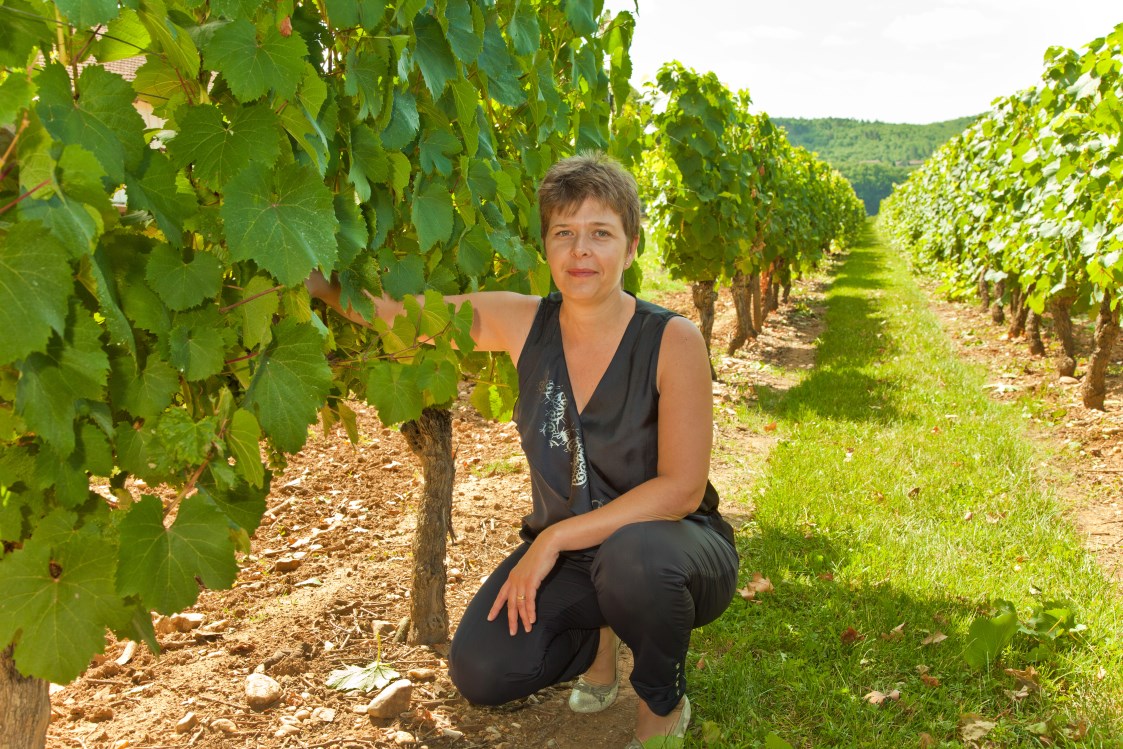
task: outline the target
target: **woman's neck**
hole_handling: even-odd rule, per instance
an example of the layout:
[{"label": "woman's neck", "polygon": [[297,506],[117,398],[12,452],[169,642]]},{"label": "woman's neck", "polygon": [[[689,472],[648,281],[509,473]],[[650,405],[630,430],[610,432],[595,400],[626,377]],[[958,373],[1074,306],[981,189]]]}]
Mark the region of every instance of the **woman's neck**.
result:
[{"label": "woman's neck", "polygon": [[569,333],[583,337],[586,335],[599,336],[624,320],[630,319],[635,309],[635,298],[620,289],[617,293],[597,302],[585,301],[581,302],[563,299],[560,312],[560,321]]}]

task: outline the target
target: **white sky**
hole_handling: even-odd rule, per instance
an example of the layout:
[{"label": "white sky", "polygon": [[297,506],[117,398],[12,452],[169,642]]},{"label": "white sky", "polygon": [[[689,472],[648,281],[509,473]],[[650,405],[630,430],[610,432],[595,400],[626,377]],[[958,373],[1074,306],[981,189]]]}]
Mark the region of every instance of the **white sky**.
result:
[{"label": "white sky", "polygon": [[[713,71],[732,92],[749,88],[754,109],[778,117],[844,117],[893,122],[926,123],[985,112],[996,98],[1036,84],[1042,75],[1044,51],[1051,45],[1079,48],[1123,22],[1122,0],[869,0],[861,3],[832,0],[640,0],[633,45],[634,86],[653,79],[662,62],[675,59],[699,72]],[[605,0],[607,11],[635,10],[635,0]]]}]

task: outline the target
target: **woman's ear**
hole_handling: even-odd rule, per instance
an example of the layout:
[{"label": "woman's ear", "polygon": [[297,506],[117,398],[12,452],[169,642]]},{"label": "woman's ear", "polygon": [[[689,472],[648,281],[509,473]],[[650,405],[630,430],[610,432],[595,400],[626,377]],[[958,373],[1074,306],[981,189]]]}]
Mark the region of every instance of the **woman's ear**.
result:
[{"label": "woman's ear", "polygon": [[624,266],[626,268],[630,267],[635,260],[640,239],[638,234],[631,242],[628,250],[626,254]]}]

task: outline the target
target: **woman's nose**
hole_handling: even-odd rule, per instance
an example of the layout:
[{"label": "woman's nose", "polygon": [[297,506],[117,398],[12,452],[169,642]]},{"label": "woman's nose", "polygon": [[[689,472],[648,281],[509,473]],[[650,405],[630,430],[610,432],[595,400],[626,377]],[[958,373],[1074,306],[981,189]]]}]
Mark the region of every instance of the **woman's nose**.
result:
[{"label": "woman's nose", "polygon": [[571,251],[576,256],[582,257],[590,254],[589,245],[589,237],[583,233],[577,233],[574,238]]}]

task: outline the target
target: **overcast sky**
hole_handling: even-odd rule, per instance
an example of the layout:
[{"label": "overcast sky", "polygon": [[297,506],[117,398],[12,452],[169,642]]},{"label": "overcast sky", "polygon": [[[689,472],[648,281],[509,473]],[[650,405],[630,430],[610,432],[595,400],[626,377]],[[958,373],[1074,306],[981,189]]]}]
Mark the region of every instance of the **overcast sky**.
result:
[{"label": "overcast sky", "polygon": [[[635,86],[653,78],[661,63],[674,58],[699,72],[714,71],[730,90],[749,89],[755,110],[779,117],[844,117],[893,122],[927,123],[988,111],[992,100],[1037,83],[1043,71],[1043,54],[1051,44],[1078,48],[1123,22],[1123,0],[869,0],[859,3],[836,0],[640,0],[632,50]],[[604,0],[608,11],[635,10],[635,0]]]}]

